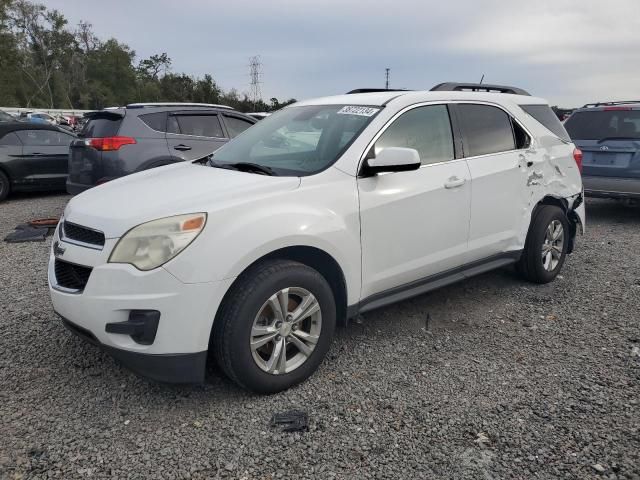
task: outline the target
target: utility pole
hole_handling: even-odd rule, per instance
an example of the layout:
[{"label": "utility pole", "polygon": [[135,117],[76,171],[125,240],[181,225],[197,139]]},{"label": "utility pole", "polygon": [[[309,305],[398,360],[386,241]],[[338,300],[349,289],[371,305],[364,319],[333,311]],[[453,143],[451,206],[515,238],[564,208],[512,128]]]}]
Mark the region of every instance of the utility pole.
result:
[{"label": "utility pole", "polygon": [[260,78],[262,74],[261,70],[262,64],[259,56],[254,56],[249,59],[250,77],[250,94],[253,104],[253,111],[256,111],[258,101],[261,100],[261,91],[260,86],[261,82]]},{"label": "utility pole", "polygon": [[386,80],[385,83],[385,87],[388,91],[389,87],[390,75],[390,68],[386,68],[385,71],[385,76]]}]

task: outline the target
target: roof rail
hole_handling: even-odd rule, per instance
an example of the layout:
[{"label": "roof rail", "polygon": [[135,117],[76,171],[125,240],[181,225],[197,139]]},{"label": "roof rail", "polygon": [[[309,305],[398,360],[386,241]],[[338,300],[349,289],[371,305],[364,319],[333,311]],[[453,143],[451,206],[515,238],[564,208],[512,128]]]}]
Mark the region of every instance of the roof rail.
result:
[{"label": "roof rail", "polygon": [[358,88],[360,89],[355,89],[348,92],[346,94],[370,93],[387,92],[407,92],[411,90],[403,89],[395,89],[373,88]]},{"label": "roof rail", "polygon": [[433,87],[430,91],[465,91],[482,92],[497,93],[512,94],[530,96],[528,92],[520,88],[509,86],[486,84],[466,83],[444,82],[446,83],[441,83]]},{"label": "roof rail", "polygon": [[198,103],[180,102],[143,102],[139,103],[135,103],[127,104],[125,108],[161,107],[192,107],[215,108],[219,108],[232,110],[234,108],[226,105],[216,104]]},{"label": "roof rail", "polygon": [[625,105],[626,104],[640,104],[640,100],[629,100],[625,101],[619,101],[603,102],[599,102],[586,104],[581,108],[589,108],[603,106]]}]

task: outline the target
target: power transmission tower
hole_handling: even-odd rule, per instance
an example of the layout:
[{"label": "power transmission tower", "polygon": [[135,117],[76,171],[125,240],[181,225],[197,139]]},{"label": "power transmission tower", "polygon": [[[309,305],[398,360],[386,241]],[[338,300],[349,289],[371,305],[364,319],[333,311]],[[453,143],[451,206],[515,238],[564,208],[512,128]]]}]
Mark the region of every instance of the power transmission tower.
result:
[{"label": "power transmission tower", "polygon": [[388,91],[389,87],[390,77],[390,68],[386,68],[385,71],[385,75],[386,79],[385,83],[385,87]]},{"label": "power transmission tower", "polygon": [[255,113],[258,101],[261,100],[261,93],[260,84],[262,83],[260,79],[262,74],[261,69],[262,65],[261,61],[260,56],[254,56],[250,58],[249,69],[250,67],[250,93],[251,99],[253,103],[253,109]]}]

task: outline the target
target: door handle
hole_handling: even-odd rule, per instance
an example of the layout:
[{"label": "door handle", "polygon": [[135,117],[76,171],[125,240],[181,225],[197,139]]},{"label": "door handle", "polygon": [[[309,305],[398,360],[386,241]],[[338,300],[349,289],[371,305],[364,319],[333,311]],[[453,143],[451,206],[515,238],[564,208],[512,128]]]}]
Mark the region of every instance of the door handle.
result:
[{"label": "door handle", "polygon": [[38,152],[34,152],[29,155],[34,156],[41,156],[45,154]]},{"label": "door handle", "polygon": [[192,149],[192,147],[183,144],[179,144],[179,145],[174,146],[174,149],[180,151],[187,151]]},{"label": "door handle", "polygon": [[450,177],[444,185],[446,189],[451,189],[459,187],[463,185],[466,181],[464,178],[460,179],[458,177],[454,176]]}]

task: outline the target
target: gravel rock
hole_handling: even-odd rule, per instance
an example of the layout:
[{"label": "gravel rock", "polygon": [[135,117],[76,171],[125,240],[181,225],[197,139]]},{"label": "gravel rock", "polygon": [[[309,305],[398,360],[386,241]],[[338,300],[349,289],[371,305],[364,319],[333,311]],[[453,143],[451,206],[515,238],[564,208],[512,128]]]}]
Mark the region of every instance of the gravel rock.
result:
[{"label": "gravel rock", "polygon": [[[493,272],[366,315],[337,330],[331,351],[317,373],[307,382],[279,395],[255,396],[240,390],[211,367],[205,386],[168,386],[141,379],[118,366],[110,357],[68,333],[52,310],[46,287],[46,264],[50,242],[0,245],[0,478],[184,479],[223,478],[269,479],[346,478],[528,478],[640,478],[640,359],[632,353],[640,338],[640,254],[640,210],[612,202],[589,200],[587,235],[579,239],[576,252],[566,261],[562,277],[547,286],[524,283],[509,269]],[[0,204],[0,236],[4,237],[14,226],[34,217],[59,216],[68,197],[64,195],[18,196]],[[309,432],[281,433],[268,427],[273,413],[295,409],[307,411],[310,419]]]}]

